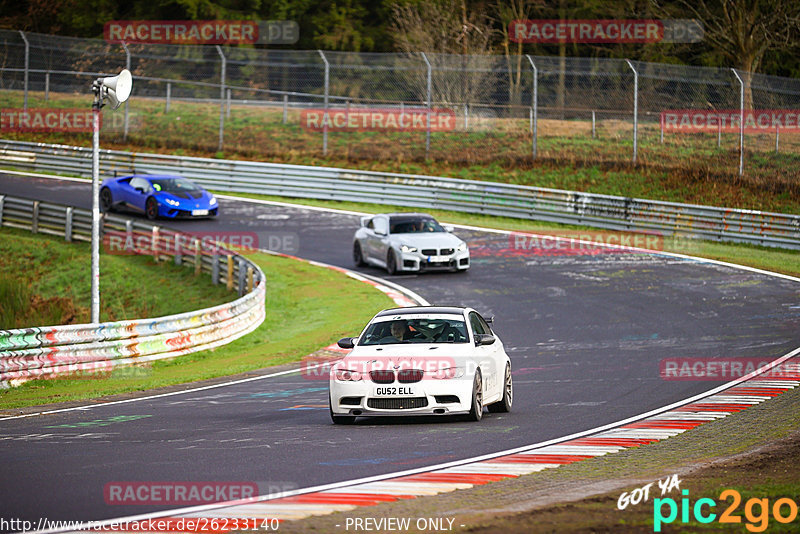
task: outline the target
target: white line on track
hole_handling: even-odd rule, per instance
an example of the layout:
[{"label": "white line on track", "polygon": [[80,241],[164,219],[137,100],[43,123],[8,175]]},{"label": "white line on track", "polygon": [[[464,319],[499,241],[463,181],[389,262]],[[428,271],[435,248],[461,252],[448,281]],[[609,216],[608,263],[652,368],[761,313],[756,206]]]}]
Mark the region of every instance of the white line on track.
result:
[{"label": "white line on track", "polygon": [[[616,428],[691,403],[737,385],[769,370],[787,360],[800,354],[800,347],[765,366],[740,378],[684,400],[632,417],[566,436],[516,448],[436,465],[311,487],[281,493],[277,495],[263,495],[240,501],[232,501],[175,509],[159,512],[116,518],[91,523],[96,527],[108,526],[115,523],[131,522],[212,511],[228,507],[267,501],[310,493],[324,492],[361,484],[373,483],[395,478],[433,471],[440,471],[509,455],[532,451],[601,432],[608,431],[606,436],[618,438],[624,435],[625,431],[612,432]],[[636,438],[651,434],[654,439],[664,439],[681,433],[689,429],[638,429],[633,431]],[[533,472],[544,468],[542,464],[529,466],[514,464],[505,468],[498,463],[497,472],[507,472],[521,475],[523,471]],[[41,534],[63,532],[64,528],[38,531]],[[461,473],[468,472],[470,468],[461,467],[452,471]],[[487,469],[483,466],[477,471],[485,473]],[[549,466],[557,466],[557,464],[545,464]]]}]

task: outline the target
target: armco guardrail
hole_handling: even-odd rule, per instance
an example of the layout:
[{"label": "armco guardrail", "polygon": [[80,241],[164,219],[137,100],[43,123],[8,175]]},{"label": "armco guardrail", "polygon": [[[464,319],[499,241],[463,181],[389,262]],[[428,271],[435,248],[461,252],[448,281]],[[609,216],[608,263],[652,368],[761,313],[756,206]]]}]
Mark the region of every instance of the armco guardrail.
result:
[{"label": "armco guardrail", "polygon": [[[35,378],[46,378],[79,372],[109,371],[114,367],[173,357],[226,344],[252,331],[263,322],[265,315],[265,277],[259,267],[245,258],[196,238],[126,218],[103,214],[103,232],[106,236],[113,235],[123,242],[135,243],[134,251],[153,255],[159,262],[167,258],[194,269],[196,273],[210,273],[213,284],[226,283],[229,288],[237,290],[240,297],[234,301],[211,308],[158,318],[90,324],[39,327],[0,331],[0,387],[7,387]],[[0,226],[28,229],[34,232],[63,236],[67,240],[91,241],[91,212],[71,207],[0,195]],[[173,246],[176,240],[185,246],[176,250]]]},{"label": "armco guardrail", "polygon": [[[116,171],[181,174],[213,190],[307,198],[366,202],[469,212],[620,230],[678,234],[713,240],[741,242],[800,250],[800,216],[748,210],[720,208],[506,184],[437,177],[327,168],[103,150],[100,155],[101,173],[107,175]],[[0,144],[0,164],[37,171],[64,172],[85,176],[91,174],[91,150],[87,148],[2,140]]]}]

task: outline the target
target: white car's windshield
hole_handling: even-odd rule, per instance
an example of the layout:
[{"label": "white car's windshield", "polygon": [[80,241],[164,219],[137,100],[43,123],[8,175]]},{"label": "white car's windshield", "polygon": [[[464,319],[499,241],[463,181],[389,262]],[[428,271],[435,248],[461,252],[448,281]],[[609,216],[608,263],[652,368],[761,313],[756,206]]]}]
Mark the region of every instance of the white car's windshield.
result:
[{"label": "white car's windshield", "polygon": [[433,232],[445,232],[444,228],[434,219],[429,217],[419,217],[397,216],[390,219],[390,234]]},{"label": "white car's windshield", "polygon": [[451,319],[436,318],[432,319],[421,318],[405,319],[398,319],[371,323],[359,341],[359,345],[377,345],[411,343],[468,343],[466,326],[463,320],[455,317]]}]

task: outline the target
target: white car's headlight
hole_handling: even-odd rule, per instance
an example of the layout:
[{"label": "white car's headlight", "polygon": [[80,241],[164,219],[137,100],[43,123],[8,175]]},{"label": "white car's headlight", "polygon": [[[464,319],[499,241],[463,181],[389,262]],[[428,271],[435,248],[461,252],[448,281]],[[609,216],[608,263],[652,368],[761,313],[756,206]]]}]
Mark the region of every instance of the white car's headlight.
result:
[{"label": "white car's headlight", "polygon": [[362,380],[361,372],[344,369],[338,369],[334,371],[334,375],[336,380],[345,382],[354,381],[358,381]]},{"label": "white car's headlight", "polygon": [[464,368],[454,367],[449,367],[436,370],[431,373],[432,378],[437,379],[449,379],[460,378],[464,376],[465,372]]},{"label": "white car's headlight", "polygon": [[457,247],[457,251],[460,252],[466,251],[467,249],[468,248],[466,243],[464,242],[463,242]]},{"label": "white car's headlight", "polygon": [[418,250],[418,248],[409,246],[407,245],[401,245],[400,250],[404,253],[416,253]]},{"label": "white car's headlight", "polygon": [[165,202],[172,206],[179,206],[180,204],[179,202],[168,198],[164,198]]}]

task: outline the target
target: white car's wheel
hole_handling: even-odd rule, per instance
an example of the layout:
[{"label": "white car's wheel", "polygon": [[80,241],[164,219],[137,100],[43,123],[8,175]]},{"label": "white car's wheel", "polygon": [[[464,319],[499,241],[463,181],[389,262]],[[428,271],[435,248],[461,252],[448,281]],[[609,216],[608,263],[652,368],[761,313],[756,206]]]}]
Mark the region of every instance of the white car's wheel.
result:
[{"label": "white car's wheel", "polygon": [[483,397],[482,378],[480,370],[478,369],[475,374],[473,382],[472,399],[471,408],[469,414],[469,419],[476,422],[482,420],[483,410]]},{"label": "white car's wheel", "polygon": [[347,425],[355,423],[356,418],[355,416],[345,415],[338,415],[333,413],[332,406],[332,402],[329,397],[329,405],[330,415],[331,419],[334,424],[343,425]]},{"label": "white car's wheel", "polygon": [[497,413],[510,412],[511,410],[513,398],[513,386],[510,366],[507,363],[505,370],[503,389],[503,395],[501,400],[495,403],[493,403],[487,406],[488,410],[493,413]]}]

